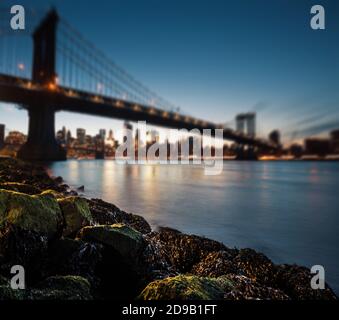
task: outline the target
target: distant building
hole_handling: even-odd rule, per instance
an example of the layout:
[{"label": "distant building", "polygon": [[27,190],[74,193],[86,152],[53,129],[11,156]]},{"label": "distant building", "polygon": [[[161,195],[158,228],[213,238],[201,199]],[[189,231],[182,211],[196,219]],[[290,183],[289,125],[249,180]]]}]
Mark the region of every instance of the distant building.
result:
[{"label": "distant building", "polygon": [[241,113],[243,114],[238,114],[236,117],[236,130],[237,132],[245,134],[249,136],[254,137],[256,136],[256,114],[254,113]]},{"label": "distant building", "polygon": [[336,154],[339,154],[339,129],[335,130],[330,133],[331,141],[332,152]]},{"label": "distant building", "polygon": [[292,144],[289,149],[290,154],[294,156],[296,158],[300,158],[303,154],[303,147],[299,144],[295,144],[297,143],[293,144]]},{"label": "distant building", "polygon": [[70,130],[68,130],[66,136],[66,144],[68,145],[72,143],[73,141],[72,135]]},{"label": "distant building", "polygon": [[14,146],[20,146],[24,144],[26,142],[27,138],[23,133],[16,131],[11,131],[6,138],[5,141],[6,144]]},{"label": "distant building", "polygon": [[308,155],[313,155],[324,156],[331,153],[331,143],[329,139],[311,138],[309,138],[305,140],[305,153]]},{"label": "distant building", "polygon": [[105,144],[113,147],[115,144],[115,142],[113,132],[112,130],[109,130],[109,134],[107,140],[106,138]]},{"label": "distant building", "polygon": [[273,130],[269,135],[269,142],[270,142],[276,146],[281,146],[281,139],[280,132],[277,130]]},{"label": "distant building", "polygon": [[254,113],[248,113],[247,116],[247,135],[252,136],[250,137],[255,137],[256,135],[256,114]]},{"label": "distant building", "polygon": [[76,131],[77,140],[80,145],[82,145],[86,143],[86,130],[81,128],[78,128]]},{"label": "distant building", "polygon": [[245,133],[245,122],[246,118],[245,118],[244,114],[240,114],[236,116],[236,131],[240,133]]},{"label": "distant building", "polygon": [[99,131],[99,135],[102,140],[105,141],[106,137],[106,130],[104,129],[100,129]]},{"label": "distant building", "polygon": [[5,137],[5,126],[4,124],[0,124],[0,148],[3,148],[4,147]]}]

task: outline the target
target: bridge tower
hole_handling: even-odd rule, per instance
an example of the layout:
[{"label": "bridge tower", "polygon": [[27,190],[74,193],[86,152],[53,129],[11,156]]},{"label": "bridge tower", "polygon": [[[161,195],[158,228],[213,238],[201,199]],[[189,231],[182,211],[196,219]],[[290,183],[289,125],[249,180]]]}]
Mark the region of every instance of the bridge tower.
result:
[{"label": "bridge tower", "polygon": [[[66,160],[66,151],[57,143],[55,135],[55,114],[56,110],[54,106],[49,104],[36,101],[35,103],[27,106],[29,118],[29,123],[28,138],[26,144],[22,146],[18,153],[18,158],[33,161],[45,161]],[[33,60],[32,81],[47,88],[56,85],[56,75],[55,71],[56,53],[56,33],[59,18],[55,10],[51,10],[33,33]]]}]

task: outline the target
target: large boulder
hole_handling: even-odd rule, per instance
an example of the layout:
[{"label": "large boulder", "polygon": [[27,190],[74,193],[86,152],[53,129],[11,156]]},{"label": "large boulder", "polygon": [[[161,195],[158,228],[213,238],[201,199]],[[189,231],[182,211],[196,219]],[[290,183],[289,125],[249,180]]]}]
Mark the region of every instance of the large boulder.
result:
[{"label": "large boulder", "polygon": [[30,195],[2,189],[0,192],[0,230],[10,226],[37,233],[46,236],[49,240],[55,237],[61,229],[63,222],[62,214],[58,203],[54,197],[44,194],[34,195]]},{"label": "large boulder", "polygon": [[[102,255],[102,259],[96,268],[98,276],[101,280],[98,290],[102,296],[108,299],[130,299],[135,297],[139,291],[144,285],[145,274],[147,269],[143,262],[142,255],[145,246],[145,242],[141,233],[123,224],[116,224],[109,226],[95,226],[83,228],[76,238],[85,242],[100,244],[103,246]],[[111,290],[115,287],[120,290]]]},{"label": "large boulder", "polygon": [[30,290],[28,294],[28,299],[35,300],[90,300],[92,299],[90,282],[84,278],[77,276],[55,276],[47,279],[40,283],[38,287]]},{"label": "large boulder", "polygon": [[330,287],[326,284],[325,289],[314,290],[311,286],[311,280],[313,276],[308,268],[295,265],[281,265],[277,267],[276,284],[279,288],[285,292],[294,300],[337,300],[337,297]]},{"label": "large boulder", "polygon": [[83,227],[93,224],[93,219],[88,205],[86,199],[74,196],[58,199],[58,202],[62,211],[65,223],[65,227],[63,231],[63,236],[69,236],[74,235]]},{"label": "large boulder", "polygon": [[241,249],[236,257],[232,261],[234,266],[238,269],[238,272],[251,279],[262,284],[266,285],[271,286],[275,284],[276,270],[275,266],[270,259],[261,253],[257,253],[255,250],[246,248],[248,249]]},{"label": "large boulder", "polygon": [[224,295],[222,286],[218,282],[216,279],[193,276],[180,275],[175,277],[171,277],[161,280],[157,280],[147,285],[147,286],[141,293],[138,298],[141,300],[222,300]]},{"label": "large boulder", "polygon": [[168,228],[161,228],[158,232],[154,232],[150,237],[162,244],[162,255],[177,271],[182,273],[189,272],[195,264],[199,262],[208,254],[212,252],[217,252],[222,250],[231,252],[229,254],[234,254],[232,249],[229,249],[221,243],[202,237],[184,234],[176,230]]},{"label": "large boulder", "polygon": [[280,290],[260,285],[247,277],[229,274],[229,275],[216,278],[182,275],[152,282],[142,291],[138,298],[144,300],[288,300],[289,298],[285,293]]},{"label": "large boulder", "polygon": [[141,233],[123,224],[114,224],[109,226],[104,225],[98,226],[86,227],[81,230],[78,235],[78,238],[84,241],[100,243],[109,247],[113,249],[117,252],[123,257],[127,260],[134,264],[136,259],[140,256],[145,245],[143,237]]},{"label": "large boulder", "polygon": [[217,252],[211,252],[204,258],[199,262],[192,267],[191,273],[195,275],[209,277],[217,277],[229,274],[237,274],[238,270],[233,262],[234,255],[230,254],[230,252],[226,251],[219,251]]},{"label": "large boulder", "polygon": [[55,198],[48,195],[29,195],[2,189],[0,192],[0,272],[5,273],[9,271],[11,266],[18,264],[24,266],[26,273],[28,283],[40,280],[44,275],[45,270],[48,244],[49,240],[57,238],[61,233],[63,222],[62,214],[59,206]]},{"label": "large boulder", "polygon": [[[219,284],[225,288],[222,284],[226,281],[226,290],[224,290],[224,299],[227,300],[290,300],[290,297],[283,292],[282,290],[262,285],[255,281],[251,279],[244,276],[236,275],[232,274],[228,274],[228,275],[220,277],[218,279]],[[232,286],[229,286],[229,283],[232,283]]]},{"label": "large boulder", "polygon": [[127,225],[138,231],[143,234],[151,233],[151,227],[144,218],[138,215],[127,213],[121,210],[113,204],[104,201],[100,199],[90,199],[92,200],[87,200],[94,220],[96,224],[103,225],[109,225],[118,223],[122,223]]},{"label": "large boulder", "polygon": [[78,240],[68,239],[70,238],[65,238],[54,241],[49,247],[48,268],[50,275],[73,275],[82,276],[90,281],[92,289],[96,289],[100,284],[100,280],[96,273],[98,266],[102,260],[102,256],[103,246],[97,243],[89,243]]}]

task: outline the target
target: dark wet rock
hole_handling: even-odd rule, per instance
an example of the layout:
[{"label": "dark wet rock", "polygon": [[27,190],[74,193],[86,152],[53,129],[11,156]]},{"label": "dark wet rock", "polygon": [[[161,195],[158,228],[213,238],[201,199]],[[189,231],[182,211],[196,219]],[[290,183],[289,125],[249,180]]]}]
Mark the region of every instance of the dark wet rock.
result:
[{"label": "dark wet rock", "polygon": [[85,188],[85,186],[81,185],[83,186],[78,187],[77,190],[83,192],[84,192]]},{"label": "dark wet rock", "polygon": [[1,269],[9,269],[14,265],[20,265],[24,266],[26,271],[28,282],[33,282],[39,279],[43,276],[48,245],[48,241],[57,237],[61,233],[63,222],[61,211],[57,202],[54,198],[48,195],[29,195],[6,190],[0,190],[0,255]]},{"label": "dark wet rock", "polygon": [[[0,158],[0,300],[31,299],[134,299],[140,294],[139,299],[225,299],[229,300],[262,299],[328,300],[337,298],[327,285],[325,290],[312,290],[310,284],[312,276],[307,268],[286,265],[276,266],[265,256],[250,249],[237,250],[228,248],[216,241],[197,236],[184,234],[170,228],[162,228],[157,232],[151,232],[151,228],[144,218],[122,211],[114,205],[98,199],[87,200],[77,197],[77,193],[64,183],[61,177],[51,178],[43,167],[17,160]],[[10,271],[11,267],[17,264],[25,266],[27,290],[12,290],[9,285]],[[64,229],[64,235],[70,237],[78,235],[78,239],[60,238]]]},{"label": "dark wet rock", "polygon": [[91,289],[90,284],[87,279],[77,276],[55,276],[46,279],[42,282],[35,288],[30,290],[29,295],[29,299],[34,300],[92,300]]},{"label": "dark wet rock", "polygon": [[292,299],[297,300],[336,300],[337,298],[335,294],[327,284],[325,290],[316,290],[312,289],[311,284],[311,279],[314,275],[310,271],[308,268],[295,265],[281,265],[277,267],[277,274],[276,279],[277,286],[289,295]]},{"label": "dark wet rock", "polygon": [[232,260],[236,253],[236,249],[233,255],[228,251],[223,251],[213,252],[209,253],[206,257],[199,262],[200,263],[195,264],[190,272],[195,275],[213,277],[218,277],[229,274],[236,274],[238,271]]},{"label": "dark wet rock", "polygon": [[267,258],[264,254],[258,253],[252,249],[241,249],[236,257],[232,261],[234,265],[238,270],[238,272],[253,280],[265,285],[274,285],[276,273],[276,269],[274,265],[271,260]]},{"label": "dark wet rock", "polygon": [[[224,292],[224,299],[227,300],[290,300],[290,297],[280,290],[262,285],[244,276],[229,274],[229,275],[218,278],[218,282],[222,285],[225,280],[227,284],[227,288]],[[231,286],[230,287],[229,282],[231,282]]]},{"label": "dark wet rock", "polygon": [[[96,243],[103,245],[102,255],[103,259],[97,268],[97,274],[101,280],[101,285],[98,289],[105,298],[114,299],[133,298],[144,284],[145,274],[147,268],[142,258],[142,254],[145,247],[145,242],[141,233],[123,224],[115,224],[110,226],[96,226],[83,228],[79,233],[77,239],[87,242]],[[115,287],[119,287],[119,292],[111,289]]]},{"label": "dark wet rock", "polygon": [[113,249],[119,253],[123,257],[133,265],[138,258],[141,254],[143,250],[145,245],[143,237],[141,233],[123,224],[114,224],[109,226],[100,226],[86,227],[81,230],[78,235],[78,238],[84,241],[93,242],[99,243],[107,246]]},{"label": "dark wet rock", "polygon": [[49,176],[46,171],[44,167],[34,164],[11,158],[7,158],[5,159],[1,159],[0,164],[0,182],[10,182],[21,183],[33,186],[41,190],[52,189],[56,191],[63,192],[67,191],[60,183]]},{"label": "dark wet rock", "polygon": [[122,223],[127,225],[144,234],[151,232],[151,227],[143,217],[136,215],[124,212],[114,205],[99,199],[92,199],[87,201],[88,202],[92,215],[96,223],[102,225],[109,224]]},{"label": "dark wet rock", "polygon": [[90,281],[92,288],[96,289],[100,285],[100,280],[96,273],[97,268],[102,259],[103,246],[96,243],[88,243],[78,240],[66,239],[55,240],[50,246],[49,251],[48,268],[50,275],[73,275],[82,276]]},{"label": "dark wet rock", "polygon": [[74,235],[82,228],[89,225],[93,224],[93,219],[88,205],[86,199],[78,197],[65,197],[67,198],[57,199],[63,214],[65,226],[63,232],[63,236],[69,236]]},{"label": "dark wet rock", "polygon": [[138,298],[142,300],[219,300],[223,299],[223,289],[216,280],[216,279],[192,276],[179,275],[179,276],[167,278],[162,280],[157,280],[149,284],[141,293]]},{"label": "dark wet rock", "polygon": [[165,258],[163,253],[165,249],[164,250],[164,245],[150,235],[146,235],[145,238],[146,246],[143,251],[142,258],[143,263],[146,267],[146,271],[145,282],[149,283],[155,280],[159,280],[168,277],[173,277],[178,275],[178,274],[169,262]]},{"label": "dark wet rock", "polygon": [[33,283],[41,279],[46,272],[47,265],[48,243],[48,237],[33,231],[26,230],[15,226],[9,226],[9,227],[0,231],[0,270],[2,274],[7,274],[13,265],[22,265],[25,269],[26,278],[28,283]]},{"label": "dark wet rock", "polygon": [[41,192],[41,190],[31,185],[21,183],[13,182],[8,182],[6,183],[0,183],[0,189],[8,190],[18,192],[27,194],[31,195],[40,194]]},{"label": "dark wet rock", "polygon": [[55,177],[54,180],[57,184],[62,184],[63,182],[64,181],[62,177],[58,176],[59,177]]},{"label": "dark wet rock", "polygon": [[208,253],[221,251],[221,250],[233,252],[232,251],[219,242],[198,236],[184,234],[176,230],[168,228],[161,228],[159,231],[152,234],[152,238],[162,244],[162,255],[169,264],[175,267],[177,271],[185,273],[190,271],[194,265],[201,261]]}]

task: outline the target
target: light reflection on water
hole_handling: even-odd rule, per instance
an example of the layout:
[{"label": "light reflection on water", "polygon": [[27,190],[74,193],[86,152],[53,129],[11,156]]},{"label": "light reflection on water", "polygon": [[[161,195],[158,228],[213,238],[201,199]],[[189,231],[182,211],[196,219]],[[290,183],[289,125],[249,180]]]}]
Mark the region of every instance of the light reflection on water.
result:
[{"label": "light reflection on water", "polygon": [[188,233],[203,235],[223,242],[229,246],[254,248],[265,253],[277,263],[296,263],[308,266],[319,264],[325,266],[327,281],[339,292],[339,199],[338,195],[339,183],[339,163],[329,162],[225,162],[223,174],[216,176],[205,176],[203,167],[190,165],[118,165],[114,161],[92,160],[58,162],[51,165],[54,176],[62,176],[73,188],[84,184],[86,196],[101,198],[118,205],[122,210],[143,215],[152,226],[169,226]]}]

